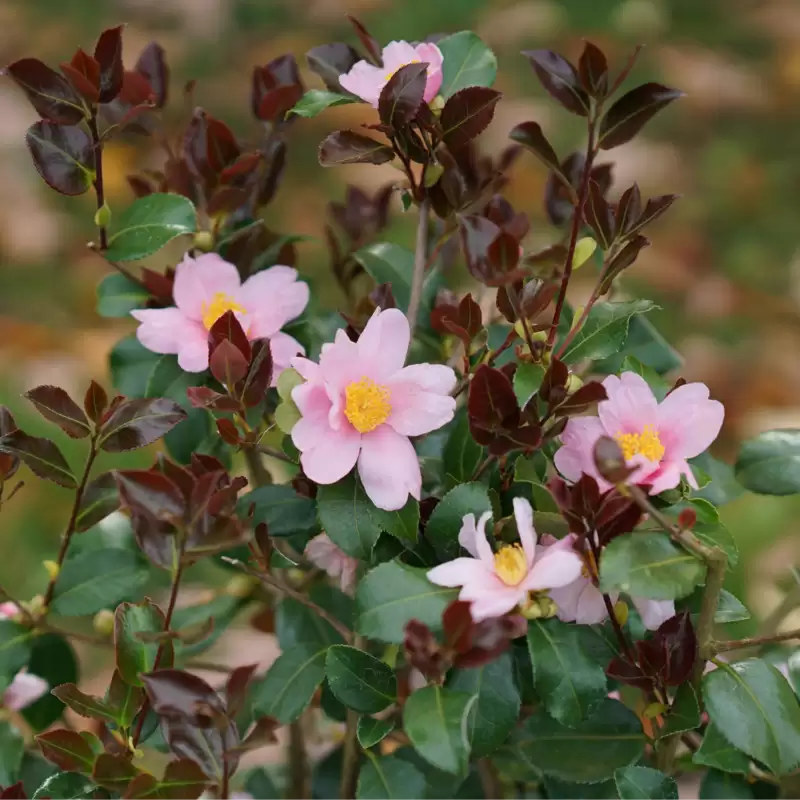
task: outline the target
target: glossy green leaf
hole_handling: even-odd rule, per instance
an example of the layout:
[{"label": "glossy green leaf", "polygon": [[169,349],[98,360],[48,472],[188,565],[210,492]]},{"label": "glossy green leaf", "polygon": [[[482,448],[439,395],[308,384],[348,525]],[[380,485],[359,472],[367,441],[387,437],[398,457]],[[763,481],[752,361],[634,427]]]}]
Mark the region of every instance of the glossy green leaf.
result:
[{"label": "glossy green leaf", "polygon": [[703,699],[711,721],[731,744],[767,766],[774,774],[781,775],[790,772],[800,764],[800,704],[790,685],[777,669],[763,661],[752,659],[729,666],[723,666],[705,675],[702,684]]},{"label": "glossy green leaf", "polygon": [[97,285],[97,312],[100,316],[109,318],[128,317],[131,310],[144,308],[150,296],[146,289],[119,273],[110,273]]},{"label": "glossy green leaf", "polygon": [[540,389],[546,369],[540,364],[530,364],[522,362],[518,365],[514,375],[513,384],[515,394],[521,408],[527,404],[531,398]]},{"label": "glossy green leaf", "polygon": [[135,594],[147,580],[149,572],[147,566],[135,552],[116,548],[84,552],[67,560],[62,568],[57,580],[51,609],[54,613],[66,616],[79,616],[93,614],[105,608],[113,606]]},{"label": "glossy green leaf", "polygon": [[622,591],[634,596],[663,600],[677,599],[688,595],[697,584],[703,581],[706,567],[692,554],[672,543],[665,534],[637,532],[622,535],[613,540],[604,550],[600,564],[600,581],[603,592]]},{"label": "glossy green leaf", "polygon": [[[339,632],[307,606],[289,597],[284,597],[278,606],[275,618],[275,630],[281,649],[286,650],[301,644],[323,648],[333,644],[342,644],[343,640]],[[352,628],[354,604],[352,598],[333,587],[324,583],[313,585],[309,591],[310,599],[322,607],[349,628]]]},{"label": "glossy green leaf", "polygon": [[[123,680],[131,686],[143,687],[140,675],[153,670],[156,654],[159,648],[157,641],[143,641],[138,634],[157,633],[163,631],[165,626],[165,617],[160,608],[147,598],[141,604],[121,603],[115,611],[115,648],[116,666]],[[173,646],[170,642],[165,644],[159,664],[161,668],[171,666]]]},{"label": "glossy green leaf", "polygon": [[286,116],[294,114],[301,117],[310,118],[316,116],[329,107],[354,103],[357,100],[351,96],[341,94],[327,90],[311,89],[304,94],[292,109],[287,112]]},{"label": "glossy green leaf", "polygon": [[742,777],[711,769],[704,776],[699,789],[699,800],[753,800],[756,796],[750,783]]},{"label": "glossy green leaf", "polygon": [[10,620],[2,619],[0,623],[0,675],[4,675],[10,678],[29,662],[31,656],[33,641],[35,634],[30,628]]},{"label": "glossy green leaf", "polygon": [[358,633],[388,643],[399,644],[403,642],[405,625],[412,619],[419,619],[434,630],[441,630],[441,616],[448,604],[456,598],[457,590],[437,586],[428,581],[425,569],[418,569],[395,562],[387,562],[370,571],[359,583],[356,596]]},{"label": "glossy green leaf", "polygon": [[4,721],[0,723],[0,786],[5,787],[11,786],[20,780],[20,773],[25,747],[23,736],[10,722]]},{"label": "glossy green leaf", "polygon": [[576,626],[565,623],[556,618],[529,621],[527,638],[535,689],[549,714],[566,727],[575,727],[592,715],[599,704],[606,698],[608,691],[605,673],[601,665],[591,660],[583,650]]},{"label": "glossy green leaf", "polygon": [[646,313],[656,308],[652,302],[645,300],[636,300],[616,303],[598,303],[593,307],[584,323],[563,354],[562,360],[568,364],[587,359],[595,360],[605,358],[620,351],[625,344],[628,335],[630,320],[637,315]]},{"label": "glossy green leaf", "polygon": [[478,696],[467,717],[467,736],[470,743],[472,755],[477,757],[487,754],[503,744],[518,720],[521,700],[513,675],[513,664],[511,654],[507,652],[482,667],[465,669],[456,669],[451,672],[447,684],[448,688]]},{"label": "glossy green leaf", "polygon": [[616,770],[614,777],[620,800],[678,800],[678,788],[674,779],[658,770],[642,766],[630,766]]},{"label": "glossy green leaf", "polygon": [[683,683],[678,689],[662,726],[658,732],[659,737],[663,738],[675,734],[697,729],[701,724],[700,708],[694,688],[690,683]]},{"label": "glossy green leaf", "polygon": [[374,746],[385,738],[390,733],[395,729],[395,722],[391,719],[378,719],[371,717],[364,716],[359,719],[357,727],[357,735],[358,741],[362,748],[367,749]]},{"label": "glossy green leaf", "polygon": [[149,377],[161,356],[145,348],[134,335],[122,339],[112,348],[109,359],[111,376],[114,387],[122,394],[130,398],[140,398],[145,396],[145,392]]},{"label": "glossy green leaf", "polygon": [[[67,639],[58,634],[47,633],[34,638],[30,660],[26,671],[45,680],[50,688],[66,683],[75,683],[78,679],[78,665],[75,652]],[[47,728],[60,718],[64,710],[64,703],[49,692],[23,709],[21,713],[30,726],[37,732]]]},{"label": "glossy green leaf", "polygon": [[410,763],[394,756],[379,757],[372,755],[362,765],[359,775],[356,793],[357,800],[387,800],[408,798],[410,800],[426,798],[426,782],[422,773]]},{"label": "glossy green leaf", "polygon": [[419,501],[410,496],[404,507],[394,511],[387,511],[371,505],[369,512],[379,528],[402,542],[412,545],[416,544],[418,537],[420,516]]},{"label": "glossy green leaf", "polygon": [[735,476],[739,483],[747,489],[758,494],[775,495],[787,495],[800,492],[800,429],[777,429],[764,432],[755,438],[743,443],[735,467]]},{"label": "glossy green leaf", "polygon": [[471,86],[479,86],[490,87],[494,82],[497,71],[497,60],[491,49],[475,34],[469,31],[462,31],[440,39],[437,44],[443,56],[441,95],[446,100],[461,89]]},{"label": "glossy green leaf", "polygon": [[310,702],[313,695],[325,677],[325,661],[326,651],[310,645],[297,645],[281,654],[269,669],[265,678],[256,691],[253,700],[255,714],[275,717],[279,722],[287,724],[297,719]]},{"label": "glossy green leaf", "polygon": [[433,546],[441,559],[452,559],[458,555],[461,548],[458,541],[458,536],[463,524],[463,519],[466,514],[474,514],[477,521],[483,513],[492,510],[487,488],[483,483],[463,483],[449,491],[436,506],[428,521],[425,531],[426,538]]},{"label": "glossy green leaf", "polygon": [[195,209],[191,201],[181,195],[156,193],[137,199],[117,217],[114,232],[109,236],[108,248],[103,255],[110,261],[130,261],[142,259],[153,254],[178,236],[193,234],[197,231],[197,217]]},{"label": "glossy green leaf", "polygon": [[245,513],[254,504],[254,520],[256,524],[263,522],[267,524],[270,536],[285,537],[299,534],[310,535],[319,531],[316,515],[316,506],[314,500],[299,495],[291,485],[270,485],[257,488],[241,497],[238,504],[239,514]]},{"label": "glossy green leaf", "polygon": [[332,692],[346,707],[365,714],[372,714],[382,711],[397,700],[397,681],[393,670],[384,662],[362,650],[345,645],[334,645],[328,649],[326,657],[326,676]]},{"label": "glossy green leaf", "polygon": [[317,512],[320,525],[334,543],[350,556],[362,560],[368,560],[374,546],[382,531],[371,512],[372,505],[366,495],[360,483],[354,475],[350,474],[336,484],[320,486],[317,495]]},{"label": "glossy green leaf", "polygon": [[731,744],[719,730],[713,722],[706,727],[702,743],[699,749],[694,753],[693,758],[694,763],[726,772],[748,775],[749,771],[750,758]]},{"label": "glossy green leaf", "polygon": [[735,539],[727,527],[721,523],[709,524],[698,522],[693,529],[693,533],[705,543],[712,547],[716,547],[724,551],[728,557],[728,563],[730,567],[735,567],[739,559],[739,552]]},{"label": "glossy green leaf", "polygon": [[469,481],[484,458],[486,452],[485,448],[476,443],[469,431],[469,422],[466,410],[462,409],[456,416],[456,420],[450,431],[442,454],[444,474],[455,484],[460,484]]},{"label": "glossy green leaf", "polygon": [[447,772],[462,776],[466,775],[470,753],[470,746],[466,734],[466,721],[472,705],[476,699],[474,695],[436,686],[427,686],[411,694],[403,708],[403,722],[405,731],[418,753],[432,765]]},{"label": "glossy green leaf", "polygon": [[[646,317],[637,315],[631,318],[624,350],[607,358],[595,363],[594,368],[602,374],[616,374],[626,369],[624,360],[629,357],[635,359],[658,376],[662,376],[681,367],[685,361],[680,355],[666,340]],[[639,369],[633,369],[641,374],[650,385],[651,376]],[[658,388],[651,384],[651,388]],[[626,368],[632,368],[630,364]]]},{"label": "glossy green leaf", "polygon": [[619,701],[606,699],[598,708],[595,714],[575,728],[564,727],[543,710],[539,710],[526,720],[516,745],[522,757],[531,765],[545,774],[561,780],[582,783],[597,783],[611,778],[616,770],[634,763],[643,755],[645,739],[639,718]]},{"label": "glossy green leaf", "polygon": [[591,784],[581,784],[562,781],[546,775],[543,781],[549,800],[573,800],[578,797],[584,800],[619,800],[616,785],[613,779]]},{"label": "glossy green leaf", "polygon": [[58,772],[46,779],[33,795],[34,800],[49,798],[59,798],[59,800],[76,800],[80,798],[88,798],[97,797],[98,787],[87,777],[75,772]]}]

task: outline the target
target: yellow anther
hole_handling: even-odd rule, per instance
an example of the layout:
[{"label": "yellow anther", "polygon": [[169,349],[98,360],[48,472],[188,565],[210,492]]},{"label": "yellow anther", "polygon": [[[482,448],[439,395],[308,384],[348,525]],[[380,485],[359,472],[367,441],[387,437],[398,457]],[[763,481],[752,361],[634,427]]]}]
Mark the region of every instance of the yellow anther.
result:
[{"label": "yellow anther", "polygon": [[377,384],[369,378],[364,377],[360,381],[349,384],[345,389],[346,400],[344,413],[347,418],[354,428],[361,433],[370,432],[385,422],[391,413],[390,392],[388,388]]},{"label": "yellow anther", "polygon": [[648,460],[658,462],[664,457],[665,449],[660,440],[658,432],[650,425],[646,425],[640,433],[626,433],[618,432],[615,437],[621,448],[624,457],[627,461],[639,454],[644,455]]},{"label": "yellow anther", "polygon": [[227,312],[230,311],[241,313],[246,313],[246,309],[236,302],[231,296],[221,292],[216,292],[209,303],[203,303],[201,309],[203,323],[206,329],[210,330],[216,321]]},{"label": "yellow anther", "polygon": [[519,584],[528,572],[527,561],[525,554],[522,548],[519,544],[512,545],[503,545],[494,557],[495,572],[498,576],[506,585],[513,586]]}]

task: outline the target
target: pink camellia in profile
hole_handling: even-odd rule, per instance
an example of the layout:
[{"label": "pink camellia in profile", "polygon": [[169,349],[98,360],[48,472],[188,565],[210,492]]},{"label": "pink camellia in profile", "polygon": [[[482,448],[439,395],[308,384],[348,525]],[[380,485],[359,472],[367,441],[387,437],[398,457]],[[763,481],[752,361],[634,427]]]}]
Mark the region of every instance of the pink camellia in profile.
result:
[{"label": "pink camellia in profile", "polygon": [[306,283],[297,280],[298,274],[295,269],[280,265],[271,267],[255,274],[242,282],[235,266],[212,252],[195,258],[187,255],[176,269],[173,293],[176,306],[167,308],[134,310],[130,314],[141,323],[137,331],[137,337],[143,346],[156,353],[177,355],[179,364],[186,372],[201,372],[209,367],[208,331],[226,311],[233,311],[249,339],[269,339],[274,365],[273,382],[294,356],[305,351],[293,337],[281,331],[282,327],[303,312],[309,300],[309,289]]},{"label": "pink camellia in profile", "polygon": [[503,545],[494,553],[487,539],[485,527],[492,512],[485,512],[476,523],[474,514],[465,514],[458,541],[471,556],[457,558],[436,567],[426,574],[433,584],[451,587],[462,586],[458,599],[471,602],[471,613],[475,621],[501,616],[526,603],[530,592],[547,591],[570,584],[580,575],[583,563],[572,547],[572,536],[549,548],[537,547],[537,539],[533,523],[533,513],[530,503],[524,498],[517,497],[513,499],[514,515],[521,544]]},{"label": "pink camellia in profile", "polygon": [[683,475],[690,485],[696,488],[697,482],[687,461],[705,451],[718,435],[724,418],[724,407],[717,401],[709,399],[709,390],[704,383],[689,383],[676,388],[660,404],[641,375],[628,371],[619,376],[608,376],[603,382],[608,398],[598,404],[598,416],[571,418],[561,437],[563,445],[555,454],[555,465],[568,480],[576,481],[585,473],[596,479],[603,492],[612,486],[598,474],[593,457],[594,445],[601,436],[610,436],[618,442],[628,465],[637,468],[630,479],[634,483],[651,485],[650,493],[655,494],[677,487]]},{"label": "pink camellia in profile", "polygon": [[2,705],[6,708],[13,711],[20,711],[33,703],[48,692],[50,688],[48,682],[39,676],[25,672],[18,672],[2,695]]},{"label": "pink camellia in profile", "polygon": [[427,80],[423,98],[424,102],[430,103],[438,93],[442,82],[442,70],[443,56],[438,47],[431,43],[422,43],[415,46],[405,41],[393,41],[384,48],[382,54],[382,67],[376,66],[364,60],[359,61],[346,73],[339,77],[339,82],[344,89],[377,108],[382,89],[399,69],[413,63],[428,63],[426,75]]},{"label": "pink camellia in profile", "polygon": [[305,555],[312,564],[326,572],[331,578],[338,578],[340,587],[343,592],[348,593],[354,588],[358,564],[358,560],[348,555],[331,540],[328,535],[323,533],[312,538],[305,547]]},{"label": "pink camellia in profile", "polygon": [[410,341],[410,328],[405,316],[396,308],[373,313],[357,342],[353,342],[342,329],[336,332],[335,342],[323,345],[319,364],[301,357],[293,358],[292,365],[306,381],[292,390],[292,397],[302,417],[291,430],[292,441],[301,453],[301,464],[306,475],[318,484],[335,484],[356,466],[364,488],[371,502],[383,510],[396,510],[404,506],[410,495],[419,500],[421,489],[421,473],[419,461],[409,437],[427,434],[447,424],[454,416],[456,402],[450,395],[456,383],[455,371],[445,365],[419,364],[404,367]]}]

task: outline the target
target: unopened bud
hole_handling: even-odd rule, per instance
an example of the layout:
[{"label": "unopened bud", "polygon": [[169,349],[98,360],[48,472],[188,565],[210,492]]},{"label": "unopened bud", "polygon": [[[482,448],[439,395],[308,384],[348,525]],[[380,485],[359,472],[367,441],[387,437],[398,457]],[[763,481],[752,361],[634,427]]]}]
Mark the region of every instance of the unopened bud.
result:
[{"label": "unopened bud", "polygon": [[104,203],[96,212],[94,218],[95,227],[101,228],[108,227],[111,221],[111,211],[108,205]]},{"label": "unopened bud", "polygon": [[520,604],[519,609],[520,614],[528,620],[543,619],[555,616],[557,609],[556,603],[546,594],[530,593],[527,600]]},{"label": "unopened bud", "polygon": [[629,613],[628,605],[623,601],[617,601],[613,607],[614,615],[620,626],[624,626],[627,621]]},{"label": "unopened bud", "polygon": [[424,186],[427,188],[434,186],[440,179],[444,171],[444,167],[438,163],[429,165],[425,171],[424,178]]},{"label": "unopened bud", "polygon": [[594,447],[594,463],[600,475],[609,482],[616,485],[624,482],[634,470],[628,467],[618,442],[608,436],[602,436],[597,441]]},{"label": "unopened bud", "polygon": [[437,117],[444,108],[445,102],[444,98],[440,95],[436,95],[429,104],[431,110]]},{"label": "unopened bud", "polygon": [[29,601],[21,603],[22,607],[33,617],[39,617],[45,608],[44,598],[42,594],[38,594]]},{"label": "unopened bud", "polygon": [[292,583],[297,583],[303,580],[305,576],[305,572],[303,570],[296,568],[291,568],[287,570],[287,576]]},{"label": "unopened bud", "polygon": [[584,381],[575,373],[570,373],[566,386],[567,394],[571,394],[576,391],[584,385]]},{"label": "unopened bud", "polygon": [[697,514],[695,510],[691,508],[685,508],[678,514],[678,525],[683,530],[691,530],[697,522]]},{"label": "unopened bud", "polygon": [[93,628],[95,632],[103,636],[110,637],[114,630],[115,614],[110,610],[104,609],[96,613],[93,619]]},{"label": "unopened bud", "polygon": [[214,237],[210,231],[198,231],[194,236],[193,245],[196,248],[205,252],[209,252],[213,250],[215,242],[214,241]]},{"label": "unopened bud", "polygon": [[237,598],[243,599],[249,597],[252,593],[258,581],[250,576],[242,574],[234,576],[225,587],[225,594]]},{"label": "unopened bud", "polygon": [[43,565],[48,573],[49,577],[53,581],[58,577],[60,570],[59,565],[55,561],[47,560],[43,561]]}]

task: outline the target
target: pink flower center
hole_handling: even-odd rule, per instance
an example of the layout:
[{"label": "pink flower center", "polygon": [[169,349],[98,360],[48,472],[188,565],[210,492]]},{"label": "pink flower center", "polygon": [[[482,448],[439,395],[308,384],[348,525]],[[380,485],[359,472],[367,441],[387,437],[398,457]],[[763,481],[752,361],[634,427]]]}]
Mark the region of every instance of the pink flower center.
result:
[{"label": "pink flower center", "polygon": [[515,586],[519,584],[526,575],[528,571],[526,556],[520,544],[506,545],[501,547],[494,557],[495,574],[508,586]]},{"label": "pink flower center", "polygon": [[351,383],[345,389],[346,402],[344,412],[348,420],[358,432],[365,433],[370,432],[385,422],[392,410],[390,402],[390,392],[388,388],[377,384],[369,378],[363,377],[360,381]]},{"label": "pink flower center", "polygon": [[646,425],[640,434],[618,432],[614,438],[619,444],[626,461],[640,454],[651,461],[658,462],[664,457],[665,449],[660,440],[658,432],[650,425]]},{"label": "pink flower center", "polygon": [[246,313],[246,309],[239,304],[228,294],[221,292],[216,292],[213,296],[210,302],[202,304],[201,311],[203,324],[209,331],[216,321],[227,312],[230,311],[241,313]]}]

